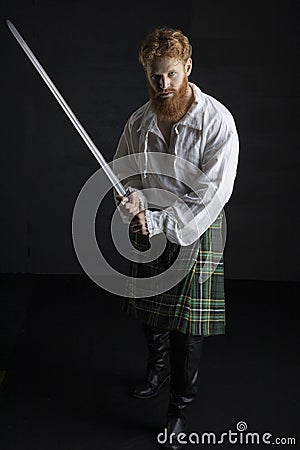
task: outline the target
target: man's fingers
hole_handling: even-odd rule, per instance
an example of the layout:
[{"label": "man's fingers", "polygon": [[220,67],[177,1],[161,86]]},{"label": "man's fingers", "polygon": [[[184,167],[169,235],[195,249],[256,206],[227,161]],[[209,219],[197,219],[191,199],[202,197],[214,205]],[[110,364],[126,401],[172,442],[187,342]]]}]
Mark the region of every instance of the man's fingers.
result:
[{"label": "man's fingers", "polygon": [[116,196],[116,198],[120,205],[121,204],[123,207],[128,201],[128,197],[120,196]]},{"label": "man's fingers", "polygon": [[144,235],[148,235],[149,233],[145,222],[145,218],[143,213],[140,213],[133,218],[130,224],[130,228],[133,233],[138,233]]},{"label": "man's fingers", "polygon": [[131,231],[134,233],[138,233],[140,234],[147,235],[149,234],[148,230],[144,227],[140,226],[136,227],[131,227]]},{"label": "man's fingers", "polygon": [[125,206],[126,210],[131,214],[135,215],[140,212],[140,203],[138,195],[136,192],[132,192],[128,197],[124,196],[119,196],[121,195],[116,196],[116,200],[118,201],[118,205]]}]

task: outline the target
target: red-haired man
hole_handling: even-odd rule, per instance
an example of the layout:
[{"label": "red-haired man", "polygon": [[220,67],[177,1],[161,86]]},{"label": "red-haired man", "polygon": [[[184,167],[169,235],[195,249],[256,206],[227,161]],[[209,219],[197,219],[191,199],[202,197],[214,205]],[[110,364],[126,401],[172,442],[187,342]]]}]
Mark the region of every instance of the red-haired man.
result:
[{"label": "red-haired man", "polygon": [[[138,298],[130,297],[125,302],[125,312],[142,321],[148,349],[148,359],[145,379],[133,389],[132,395],[139,398],[154,397],[170,377],[170,398],[167,413],[167,430],[173,441],[165,444],[165,448],[176,449],[182,446],[178,434],[187,431],[187,408],[196,396],[201,347],[205,336],[224,334],[225,326],[224,275],[222,255],[212,248],[212,237],[215,230],[221,231],[224,207],[232,193],[238,162],[238,136],[232,115],[219,101],[204,93],[194,84],[187,80],[192,70],[192,48],[188,38],[179,30],[163,27],[155,30],[147,36],[140,48],[139,60],[144,69],[150,100],[131,115],[121,136],[115,157],[116,171],[123,173],[122,164],[118,165],[118,158],[130,155],[141,156],[134,160],[139,172],[125,180],[124,187],[131,193],[126,197],[117,197],[121,213],[129,219],[131,232],[137,246],[148,248],[150,237],[164,232],[167,240],[165,251],[154,262],[142,264],[132,263],[132,277],[155,276],[171,266],[179,254],[193,242],[197,244],[197,253],[194,263],[185,278],[165,292]],[[148,208],[147,189],[172,192],[178,200],[168,202],[160,209]],[[172,165],[173,175],[156,172],[150,168],[155,166],[155,154],[173,155],[175,161]],[[193,165],[198,171],[196,193],[184,180],[190,177],[190,170],[183,170],[182,161],[186,161],[188,169]],[[192,215],[186,214],[186,204]]]}]

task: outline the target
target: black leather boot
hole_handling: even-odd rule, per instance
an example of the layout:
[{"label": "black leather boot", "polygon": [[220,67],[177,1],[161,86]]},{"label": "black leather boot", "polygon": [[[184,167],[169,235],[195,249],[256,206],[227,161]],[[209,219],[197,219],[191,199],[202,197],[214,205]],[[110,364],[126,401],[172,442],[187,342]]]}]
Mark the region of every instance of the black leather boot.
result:
[{"label": "black leather boot", "polygon": [[134,388],[130,393],[133,397],[140,398],[152,398],[157,394],[162,386],[166,383],[170,376],[169,361],[169,331],[160,329],[143,324],[144,333],[146,338],[148,353],[147,367],[145,379]]},{"label": "black leather boot", "polygon": [[171,378],[171,383],[170,400],[167,413],[167,432],[168,440],[162,447],[166,449],[175,450],[183,448],[185,444],[182,443],[182,438],[177,439],[178,433],[183,433],[187,434],[188,430],[187,419],[187,413],[188,407],[196,397],[197,391],[197,385],[201,352],[203,340],[203,336],[189,336],[179,332],[170,332],[170,356]]}]

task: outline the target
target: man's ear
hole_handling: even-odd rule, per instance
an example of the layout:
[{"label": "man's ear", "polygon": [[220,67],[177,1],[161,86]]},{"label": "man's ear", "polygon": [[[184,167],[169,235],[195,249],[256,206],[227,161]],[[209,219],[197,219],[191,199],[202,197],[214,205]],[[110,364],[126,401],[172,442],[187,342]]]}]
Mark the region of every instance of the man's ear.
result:
[{"label": "man's ear", "polygon": [[189,76],[192,70],[192,59],[190,58],[189,57],[185,64],[186,75]]}]

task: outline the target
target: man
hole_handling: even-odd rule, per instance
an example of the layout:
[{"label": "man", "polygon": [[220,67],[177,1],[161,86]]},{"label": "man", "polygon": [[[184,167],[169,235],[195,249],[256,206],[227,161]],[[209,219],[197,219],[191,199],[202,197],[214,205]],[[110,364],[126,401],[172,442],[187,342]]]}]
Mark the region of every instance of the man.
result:
[{"label": "man", "polygon": [[[229,111],[215,99],[205,94],[194,84],[187,81],[192,69],[192,47],[187,37],[179,30],[163,27],[155,30],[147,36],[140,48],[139,60],[144,69],[150,100],[133,113],[126,124],[114,158],[115,170],[120,178],[126,164],[135,165],[135,173],[122,180],[129,196],[117,198],[121,215],[130,222],[131,239],[138,250],[147,250],[153,236],[163,233],[167,240],[165,251],[154,261],[141,264],[133,262],[131,277],[155,277],[171,267],[178,256],[185,265],[185,253],[192,243],[196,249],[190,269],[184,278],[165,292],[148,292],[145,298],[132,295],[126,300],[124,308],[127,313],[142,321],[148,349],[148,360],[145,380],[133,389],[132,395],[139,398],[149,398],[155,396],[163,385],[170,379],[170,398],[168,407],[166,428],[170,438],[165,444],[165,448],[178,449],[182,446],[179,433],[187,431],[187,409],[196,396],[200,354],[204,337],[225,333],[224,279],[223,258],[219,248],[215,251],[212,245],[213,233],[222,229],[223,208],[232,193],[238,160],[238,137],[234,121]],[[176,196],[165,196],[159,207],[149,207],[148,188],[160,192],[170,192]],[[175,161],[170,164],[166,163],[167,174],[159,167],[155,155],[173,157]],[[192,185],[189,178],[194,173]],[[131,155],[131,159],[120,159]]]}]

